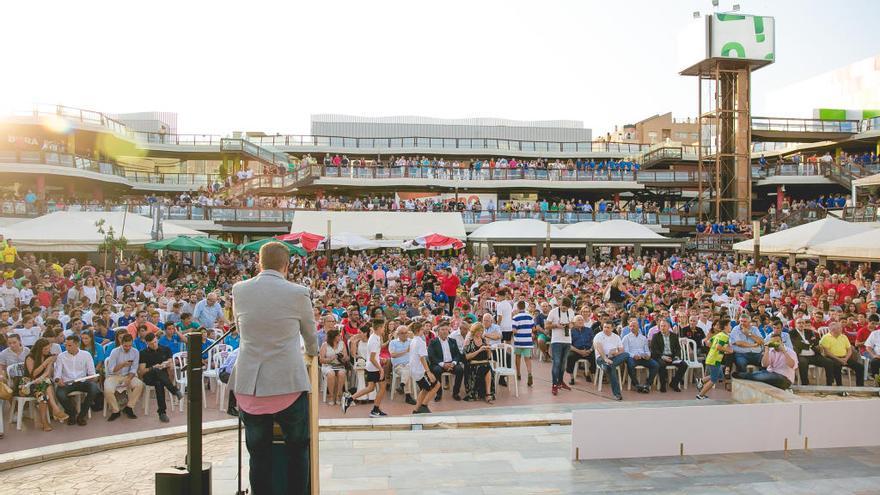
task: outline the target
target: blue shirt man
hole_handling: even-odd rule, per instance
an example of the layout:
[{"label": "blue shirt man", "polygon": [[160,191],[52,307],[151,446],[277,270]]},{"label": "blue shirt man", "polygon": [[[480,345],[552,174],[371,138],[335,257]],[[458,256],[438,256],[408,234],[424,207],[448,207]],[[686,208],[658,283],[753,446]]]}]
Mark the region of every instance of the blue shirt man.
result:
[{"label": "blue shirt man", "polygon": [[218,322],[223,322],[223,310],[217,300],[217,295],[213,293],[209,293],[203,300],[196,304],[193,314],[193,319],[203,327],[209,329],[219,327]]},{"label": "blue shirt man", "polygon": [[761,336],[757,328],[751,325],[751,319],[748,314],[743,313],[740,317],[740,324],[733,327],[729,337],[729,341],[734,354],[737,370],[745,373],[749,364],[760,368],[764,340]]}]

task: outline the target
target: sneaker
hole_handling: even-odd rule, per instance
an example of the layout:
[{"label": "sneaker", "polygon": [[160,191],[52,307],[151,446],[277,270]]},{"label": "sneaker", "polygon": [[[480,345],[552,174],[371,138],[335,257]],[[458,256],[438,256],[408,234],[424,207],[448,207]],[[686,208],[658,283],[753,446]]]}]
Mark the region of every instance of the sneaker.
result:
[{"label": "sneaker", "polygon": [[533,376],[530,374],[528,374],[527,379],[527,386],[529,387],[533,386]]},{"label": "sneaker", "polygon": [[86,426],[87,424],[87,418],[84,416],[80,416],[82,417],[78,417],[76,420],[77,425],[82,426]]},{"label": "sneaker", "polygon": [[554,396],[556,396],[558,393],[558,386],[554,384],[552,387],[551,391]]},{"label": "sneaker", "polygon": [[114,421],[120,417],[122,413],[118,412],[113,412],[107,419],[107,421],[110,422]]},{"label": "sneaker", "polygon": [[570,386],[563,381],[563,382],[560,382],[559,387],[565,390],[572,390]]},{"label": "sneaker", "polygon": [[425,405],[423,405],[413,411],[413,414],[424,414],[431,413],[430,409]]},{"label": "sneaker", "polygon": [[184,396],[183,392],[179,389],[172,394],[179,400],[181,400],[185,397]]},{"label": "sneaker", "polygon": [[697,396],[696,394],[696,399],[699,400],[703,400],[708,399],[708,396],[700,394],[698,394]]},{"label": "sneaker", "polygon": [[618,401],[622,401],[623,399],[621,395],[614,395],[613,400]]},{"label": "sneaker", "polygon": [[72,415],[70,415],[66,421],[66,424],[70,426],[75,425],[77,422],[76,417]]},{"label": "sneaker", "polygon": [[405,401],[407,404],[412,405],[416,405],[416,401],[414,400],[410,394],[406,394]]},{"label": "sneaker", "polygon": [[137,417],[133,410],[129,407],[125,407],[122,411],[129,419],[137,419]]},{"label": "sneaker", "polygon": [[370,413],[370,417],[385,417],[388,415],[379,409],[374,407],[372,411]]},{"label": "sneaker", "polygon": [[233,407],[228,407],[226,413],[230,416],[237,417],[239,416],[239,412],[237,408]]},{"label": "sneaker", "polygon": [[171,421],[165,413],[161,413],[160,415],[159,413],[159,418],[160,422],[165,423],[167,423]]},{"label": "sneaker", "polygon": [[345,394],[343,398],[342,403],[342,413],[343,411],[344,415],[351,406],[353,402],[353,400],[349,394]]}]

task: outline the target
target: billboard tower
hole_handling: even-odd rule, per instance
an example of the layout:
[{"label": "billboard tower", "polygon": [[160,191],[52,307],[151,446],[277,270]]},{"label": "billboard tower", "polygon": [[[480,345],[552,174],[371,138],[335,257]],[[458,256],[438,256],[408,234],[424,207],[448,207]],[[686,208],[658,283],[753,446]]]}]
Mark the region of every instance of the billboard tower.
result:
[{"label": "billboard tower", "polygon": [[698,121],[700,129],[700,145],[698,149],[698,208],[701,218],[713,221],[751,220],[751,132],[750,87],[751,72],[773,63],[775,59],[775,18],[733,13],[715,13],[706,16],[705,38],[706,46],[705,58],[680,74],[698,77]]}]

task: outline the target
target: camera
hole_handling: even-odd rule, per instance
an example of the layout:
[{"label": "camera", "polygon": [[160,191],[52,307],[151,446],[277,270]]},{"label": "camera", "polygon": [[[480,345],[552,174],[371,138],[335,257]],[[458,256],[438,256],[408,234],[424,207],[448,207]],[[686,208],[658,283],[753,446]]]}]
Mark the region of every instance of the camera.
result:
[{"label": "camera", "polygon": [[563,325],[564,335],[566,337],[570,337],[570,324],[565,324]]}]

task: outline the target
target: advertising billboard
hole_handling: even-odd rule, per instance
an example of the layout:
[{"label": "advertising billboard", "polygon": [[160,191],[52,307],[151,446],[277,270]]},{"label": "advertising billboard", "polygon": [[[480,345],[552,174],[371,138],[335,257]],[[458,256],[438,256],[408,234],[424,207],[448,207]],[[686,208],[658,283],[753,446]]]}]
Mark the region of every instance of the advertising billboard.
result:
[{"label": "advertising billboard", "polygon": [[707,37],[708,41],[707,58],[732,58],[750,60],[775,61],[775,21],[773,17],[751,15],[735,13],[716,13],[707,18],[708,26]]}]

